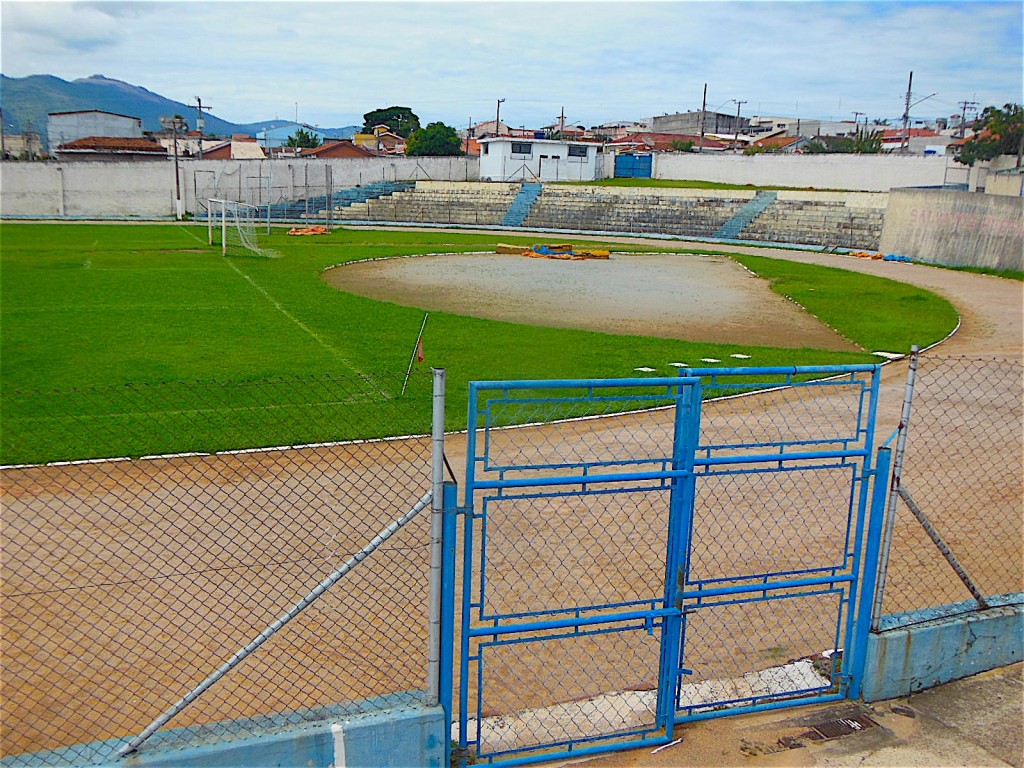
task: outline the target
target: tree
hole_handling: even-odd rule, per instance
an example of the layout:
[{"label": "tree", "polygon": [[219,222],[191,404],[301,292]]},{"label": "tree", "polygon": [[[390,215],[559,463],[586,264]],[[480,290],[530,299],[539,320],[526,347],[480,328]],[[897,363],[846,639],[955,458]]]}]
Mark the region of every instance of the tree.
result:
[{"label": "tree", "polygon": [[300,127],[297,131],[286,140],[285,146],[289,147],[306,148],[315,148],[321,145],[321,141],[319,137],[311,131],[307,131]]},{"label": "tree", "polygon": [[820,136],[803,147],[803,154],[837,154],[841,153],[856,154],[876,154],[881,152],[882,146],[882,131],[859,130],[854,136]]},{"label": "tree", "polygon": [[692,152],[694,147],[694,142],[691,140],[685,140],[675,139],[670,142],[670,147],[673,151],[680,152]]},{"label": "tree", "polygon": [[384,109],[378,109],[364,114],[364,124],[362,128],[362,133],[372,133],[374,127],[378,125],[387,125],[390,131],[404,138],[408,138],[412,133],[420,129],[419,117],[413,113],[410,108],[401,106],[392,106]]},{"label": "tree", "polygon": [[462,142],[455,129],[440,122],[429,123],[426,128],[414,132],[407,140],[406,151],[406,156],[446,156],[463,155]]},{"label": "tree", "polygon": [[972,167],[978,160],[990,160],[1002,154],[1017,155],[1016,167],[1021,167],[1024,156],[1024,107],[1015,103],[1006,103],[1002,109],[992,106],[986,107],[974,127],[976,134],[964,144],[957,159],[962,163]]}]

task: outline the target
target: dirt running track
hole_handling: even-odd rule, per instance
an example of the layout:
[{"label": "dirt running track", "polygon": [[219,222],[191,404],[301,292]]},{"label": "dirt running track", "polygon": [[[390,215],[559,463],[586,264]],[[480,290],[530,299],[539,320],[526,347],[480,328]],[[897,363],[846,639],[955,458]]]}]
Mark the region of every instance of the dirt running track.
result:
[{"label": "dirt running track", "polygon": [[[31,548],[36,577],[74,579],[76,569],[93,570],[101,581],[126,564],[105,562],[102,541],[120,535],[102,515],[83,521],[76,564],[50,558],[46,540],[30,543],[5,521],[4,544],[3,755],[136,733],[257,632],[263,620],[243,615],[261,589],[251,580],[243,595],[235,588],[223,587],[225,599],[237,598],[237,605],[210,616],[205,595],[196,595],[208,635],[193,640],[187,670],[167,648],[176,623],[161,600],[111,606],[109,596],[82,601],[55,599],[33,612],[14,613],[7,598],[30,587],[12,576],[11,548],[22,555]],[[660,580],[657,503],[632,508],[627,522],[618,508],[576,509],[555,524],[538,508],[523,516],[502,555],[515,578],[495,583],[513,604],[584,591],[622,600],[647,591]],[[211,694],[214,702],[188,711],[170,725],[186,725],[330,702],[330,691],[353,690],[366,697],[420,685],[427,625],[396,627],[389,615],[379,615],[376,631],[342,643],[343,652],[329,651],[353,621],[340,611],[294,629],[283,656],[308,653],[317,663],[300,664],[287,685],[312,691],[307,698],[277,697],[270,684],[285,685],[273,653]],[[962,327],[937,353],[1021,360],[1024,298],[1018,282],[915,265],[870,261],[825,254],[738,247],[731,250],[848,269],[916,284],[946,297],[961,311]],[[537,680],[555,679],[565,700],[607,691],[649,687],[658,648],[643,638],[606,640],[608,647],[585,649],[586,668],[552,671],[553,658],[496,659],[492,670],[505,681],[487,708],[493,713],[549,703]],[[829,627],[817,621],[823,606],[809,605],[795,612],[783,637],[758,624],[758,616],[737,616],[731,630],[707,626],[708,642],[730,636],[729,646],[705,659],[718,677],[742,670],[753,654],[769,662],[779,646],[790,658],[829,647]],[[574,425],[575,434],[587,442],[660,440],[665,434],[664,416],[656,413],[613,418]],[[809,536],[806,521],[791,520],[780,510],[773,535],[782,538],[800,530],[804,538],[788,557],[810,557],[828,546],[835,531],[819,518]],[[424,601],[423,585],[379,584],[370,576],[348,586],[352,605],[372,605],[380,599]],[[907,367],[898,363],[886,367],[880,403],[879,442],[896,429]],[[793,403],[754,399],[717,410],[722,425],[767,421]],[[734,510],[720,523],[725,538],[766,508],[761,490],[731,495]],[[264,457],[234,461],[231,482],[287,483]],[[1021,562],[1020,525],[978,539],[973,545]],[[10,476],[4,476],[4,507],[15,502],[45,515],[54,492],[44,487],[12,499]],[[738,561],[776,558],[774,551],[753,551],[765,534],[747,525],[745,543],[727,555]],[[338,458],[346,467],[373,465],[380,477],[395,476],[379,456],[359,457],[360,446],[348,446]],[[353,551],[365,541],[365,532],[342,525],[330,535],[338,551]],[[600,570],[573,563],[574,551],[604,547],[612,540]],[[61,468],[67,473],[81,471],[83,494],[108,492],[94,468]],[[372,644],[387,644],[386,657],[407,659],[410,670],[378,669]],[[257,605],[271,619],[303,592],[286,593],[274,585],[275,603]],[[454,468],[464,467],[465,438],[460,435],[448,438],[447,453]],[[224,538],[223,529],[203,530],[202,516],[188,508],[193,538]],[[223,494],[224,478],[207,476],[201,469],[189,481]],[[60,678],[48,677],[45,667],[55,655],[65,660]],[[131,525],[150,529],[152,512],[143,505]],[[236,536],[221,544],[225,551],[257,546]],[[50,636],[48,647],[23,647],[22,638]],[[924,601],[930,588],[945,577],[926,576],[919,581]],[[541,426],[525,437],[539,445],[552,428]],[[553,553],[561,559],[559,571],[535,560]],[[813,405],[820,413],[841,412],[841,407],[820,401]],[[399,463],[424,455],[420,442]],[[549,541],[550,547],[531,550],[523,541]],[[644,553],[626,564],[619,552]],[[128,644],[142,644],[127,657],[123,651]],[[181,459],[180,465],[203,463],[198,459]],[[159,627],[161,636],[137,629]],[[669,243],[656,239],[648,244],[663,248]],[[707,245],[679,243],[679,250]],[[90,553],[89,537],[100,544]],[[202,578],[187,582],[201,589]]]}]

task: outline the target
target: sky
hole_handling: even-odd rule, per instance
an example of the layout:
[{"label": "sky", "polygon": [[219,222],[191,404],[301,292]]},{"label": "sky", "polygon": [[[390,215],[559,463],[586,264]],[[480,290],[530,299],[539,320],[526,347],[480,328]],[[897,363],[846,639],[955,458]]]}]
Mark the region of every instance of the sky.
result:
[{"label": "sky", "polygon": [[1024,101],[1024,4],[1019,0],[991,2],[856,2],[840,0],[691,0],[542,2],[537,0],[438,2],[270,2],[226,0],[115,2],[4,1],[0,3],[0,71],[11,78],[45,73],[69,80],[100,74],[131,83],[189,105],[199,96],[217,117],[236,123],[293,119],[327,128],[361,124],[365,112],[394,105],[410,106],[424,125],[438,120],[459,129],[494,117],[500,98],[502,123],[536,128],[556,123],[563,110],[567,124],[588,126],[700,109],[705,82],[708,109],[747,116],[768,115],[837,120],[901,119],[911,71],[913,76],[911,117],[921,120],[961,113],[963,100],[984,106]]}]

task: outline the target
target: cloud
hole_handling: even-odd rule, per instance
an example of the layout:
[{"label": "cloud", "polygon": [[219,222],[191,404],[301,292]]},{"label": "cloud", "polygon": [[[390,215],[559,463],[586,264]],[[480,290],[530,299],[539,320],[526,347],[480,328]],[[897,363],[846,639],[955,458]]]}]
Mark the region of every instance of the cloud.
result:
[{"label": "cloud", "polygon": [[116,16],[104,8],[85,3],[51,3],[5,2],[3,6],[3,39],[5,51],[5,66],[10,57],[41,57],[47,53],[53,54],[93,52],[116,45],[123,37],[125,28]]},{"label": "cloud", "polygon": [[294,117],[296,101],[301,119],[326,125],[357,123],[365,111],[393,104],[410,105],[424,122],[439,120],[461,127],[468,121],[493,118],[497,98],[506,98],[501,115],[512,124],[534,126],[552,122],[564,106],[569,122],[589,124],[699,108],[704,83],[708,83],[709,106],[732,112],[736,99],[746,101],[742,112],[851,119],[853,110],[884,118],[901,115],[908,73],[914,71],[914,97],[941,94],[920,105],[921,114],[947,114],[963,98],[998,104],[1021,98],[1022,11],[1020,2],[935,3],[927,2],[448,2],[205,2],[83,3],[3,3],[3,73],[14,76],[44,72],[71,79],[99,71],[185,102],[200,94],[218,116],[237,122]]}]

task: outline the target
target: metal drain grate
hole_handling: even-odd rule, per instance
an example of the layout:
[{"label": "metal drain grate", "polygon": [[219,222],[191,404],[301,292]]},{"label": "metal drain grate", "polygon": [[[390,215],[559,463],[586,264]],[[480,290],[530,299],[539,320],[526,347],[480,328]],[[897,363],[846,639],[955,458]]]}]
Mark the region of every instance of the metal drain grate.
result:
[{"label": "metal drain grate", "polygon": [[878,724],[864,714],[850,717],[844,717],[813,726],[812,730],[820,734],[821,739],[827,740],[837,738],[878,726]]}]

